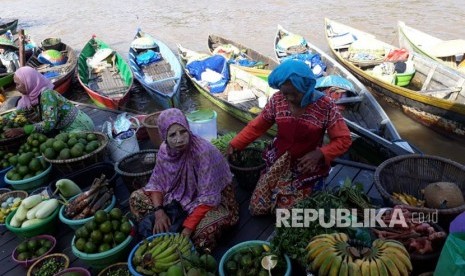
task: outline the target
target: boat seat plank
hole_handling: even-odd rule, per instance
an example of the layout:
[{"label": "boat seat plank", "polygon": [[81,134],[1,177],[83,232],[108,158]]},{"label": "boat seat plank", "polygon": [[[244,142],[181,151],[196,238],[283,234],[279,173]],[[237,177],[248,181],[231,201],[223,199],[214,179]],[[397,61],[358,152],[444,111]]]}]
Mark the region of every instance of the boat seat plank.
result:
[{"label": "boat seat plank", "polygon": [[341,98],[336,101],[336,104],[343,104],[354,103],[358,103],[362,102],[363,98],[363,96],[356,96],[354,97],[349,97]]},{"label": "boat seat plank", "polygon": [[421,89],[421,91],[425,91],[430,83],[433,76],[438,66],[437,64],[434,64],[434,66],[432,66],[425,80]]}]

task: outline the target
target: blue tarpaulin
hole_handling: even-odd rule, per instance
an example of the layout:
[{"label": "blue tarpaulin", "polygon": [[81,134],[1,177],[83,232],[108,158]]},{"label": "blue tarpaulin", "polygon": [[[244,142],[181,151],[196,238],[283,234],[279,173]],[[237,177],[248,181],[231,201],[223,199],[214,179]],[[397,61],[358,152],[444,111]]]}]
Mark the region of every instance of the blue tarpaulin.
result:
[{"label": "blue tarpaulin", "polygon": [[222,75],[222,80],[214,83],[209,83],[210,91],[212,93],[219,93],[223,92],[229,80],[229,70],[228,63],[226,58],[220,55],[215,55],[205,59],[193,61],[187,64],[186,68],[191,76],[200,81],[202,74],[207,68],[218,73]]},{"label": "blue tarpaulin", "polygon": [[337,75],[328,75],[330,76],[321,77],[317,79],[316,83],[315,88],[330,87],[336,87],[344,89],[350,91],[355,92],[355,89],[352,83],[348,80],[347,79]]}]

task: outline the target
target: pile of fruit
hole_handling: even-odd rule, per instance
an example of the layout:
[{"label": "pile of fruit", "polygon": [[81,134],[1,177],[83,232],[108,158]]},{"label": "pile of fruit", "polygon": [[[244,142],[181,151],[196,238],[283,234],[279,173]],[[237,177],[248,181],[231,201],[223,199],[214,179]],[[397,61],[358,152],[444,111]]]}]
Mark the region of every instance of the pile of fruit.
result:
[{"label": "pile of fruit", "polygon": [[391,197],[395,200],[407,205],[418,207],[424,207],[425,203],[425,200],[421,200],[409,194],[405,193],[398,193],[394,192]]},{"label": "pile of fruit", "polygon": [[11,196],[7,198],[7,199],[0,203],[1,204],[0,213],[0,222],[1,224],[5,223],[5,220],[8,215],[9,214],[13,211],[17,209],[20,205],[22,200],[20,197],[15,197]]},{"label": "pile of fruit", "polygon": [[271,252],[270,248],[266,245],[251,245],[249,246],[245,246],[241,248],[225,261],[225,268],[226,275],[268,275],[268,270],[265,269],[263,261],[265,256],[271,256],[274,261],[276,261],[275,265],[271,270],[271,275],[284,275],[286,268],[286,262],[282,256],[278,257]]},{"label": "pile of fruit", "polygon": [[23,111],[15,111],[2,116],[0,116],[0,130],[1,134],[0,135],[0,139],[5,139],[4,131],[11,128],[18,128],[22,127],[28,123],[28,121]]},{"label": "pile of fruit", "polygon": [[20,261],[30,260],[38,258],[42,256],[48,252],[52,248],[53,244],[51,240],[44,238],[32,238],[22,242],[17,246],[16,251],[17,254],[16,259]]},{"label": "pile of fruit", "polygon": [[191,254],[192,245],[190,241],[186,236],[177,233],[175,234],[169,234],[157,236],[150,241],[146,239],[141,242],[136,250],[132,259],[132,265],[135,267],[136,271],[144,275],[153,275],[156,273],[161,273],[166,272],[173,266],[175,266],[181,262],[183,256],[190,256]]},{"label": "pile of fruit", "polygon": [[13,168],[7,172],[6,176],[8,180],[16,181],[20,180],[24,180],[35,176],[40,174],[46,170],[49,166],[46,161],[40,158],[36,157],[34,153],[30,152],[22,153],[17,155],[10,158],[11,165],[13,165]]},{"label": "pile of fruit", "polygon": [[42,222],[54,213],[59,206],[58,200],[54,198],[49,198],[45,199],[40,195],[31,195],[23,200],[18,208],[15,213],[10,222],[10,226],[16,228],[23,228],[32,226]]},{"label": "pile of fruit", "polygon": [[94,133],[61,133],[52,138],[48,139],[43,146],[41,144],[41,152],[47,159],[52,160],[65,160],[70,159],[77,158],[82,156],[93,152],[100,147],[101,143],[98,139],[98,136]]},{"label": "pile of fruit", "polygon": [[96,212],[92,220],[88,221],[84,226],[82,226],[75,231],[75,235],[74,244],[77,250],[88,254],[105,252],[115,247],[124,241],[130,234],[132,230],[132,225],[127,217],[123,216],[122,211],[118,208],[114,208],[108,213],[103,210],[100,210]]},{"label": "pile of fruit", "polygon": [[7,168],[11,166],[11,164],[9,160],[11,157],[15,156],[15,154],[10,152],[10,153],[5,152],[0,150],[0,169],[2,170]]},{"label": "pile of fruit", "polygon": [[406,249],[401,243],[394,240],[387,240],[377,239],[373,241],[371,245],[355,240],[349,240],[348,234],[340,233],[335,233],[331,234],[322,234],[314,237],[309,243],[307,247],[307,255],[308,265],[311,270],[321,276],[332,275],[410,275],[412,268],[409,254]]}]

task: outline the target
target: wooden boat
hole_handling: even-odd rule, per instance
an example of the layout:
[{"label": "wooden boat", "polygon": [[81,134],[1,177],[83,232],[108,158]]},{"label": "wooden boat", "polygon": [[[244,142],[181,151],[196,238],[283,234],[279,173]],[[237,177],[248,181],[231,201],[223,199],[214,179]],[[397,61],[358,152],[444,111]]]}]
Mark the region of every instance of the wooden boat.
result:
[{"label": "wooden boat", "polygon": [[404,22],[398,20],[398,27],[399,45],[412,51],[421,54],[439,62],[443,63],[453,69],[457,70],[465,75],[465,39],[443,40],[423,32],[405,24]]},{"label": "wooden boat", "polygon": [[[320,81],[327,76],[338,76],[349,81],[353,87],[348,97],[336,99],[336,103],[340,106],[340,111],[352,133],[360,137],[359,141],[355,140],[354,143],[360,143],[360,149],[364,150],[362,145],[370,145],[371,149],[366,152],[379,152],[376,154],[383,155],[392,156],[403,154],[415,151],[407,142],[403,141],[392,122],[383,109],[372,95],[360,81],[338,62],[317,47],[301,37],[303,44],[299,46],[300,49],[293,47],[292,51],[280,50],[278,45],[279,41],[286,36],[299,37],[299,35],[294,34],[284,29],[282,26],[278,25],[274,43],[275,55],[276,59],[280,62],[287,58],[292,58],[293,53],[302,54],[319,54],[326,70],[320,78]],[[378,151],[381,147],[385,148],[384,153]]]},{"label": "wooden boat", "polygon": [[409,74],[381,74],[378,65],[386,67],[393,66],[389,63],[383,63],[384,59],[367,61],[354,60],[354,54],[361,54],[355,51],[362,51],[361,55],[367,55],[364,49],[352,46],[358,41],[360,45],[372,45],[367,51],[373,52],[374,47],[378,53],[381,46],[382,57],[395,53],[398,48],[378,40],[373,35],[326,18],[325,23],[326,37],[331,50],[338,60],[358,77],[368,86],[401,105],[405,113],[432,128],[450,134],[452,133],[465,138],[465,76],[437,61],[415,53],[410,53],[406,65],[415,69],[410,74],[412,80],[404,79]]},{"label": "wooden boat", "polygon": [[[233,47],[239,51],[239,54],[235,54],[235,64],[243,70],[253,74],[266,80],[271,71],[279,64],[271,58],[252,49],[241,44],[226,38],[222,37],[218,35],[211,34],[208,38],[208,47],[211,54],[213,54],[217,51],[221,50],[224,51],[223,47],[231,49]],[[244,63],[251,62],[257,62],[257,64],[252,66],[242,66],[239,62],[241,59],[247,61]]]},{"label": "wooden boat", "polygon": [[5,34],[9,29],[13,35],[14,34],[17,32],[18,20],[19,19],[7,19],[9,20],[0,19],[0,35],[1,35]]},{"label": "wooden boat", "polygon": [[[141,38],[147,39],[154,43],[151,45],[143,45],[142,49],[131,46],[129,50],[129,63],[133,72],[135,77],[152,97],[163,109],[180,106],[180,85],[183,72],[178,59],[171,49],[163,42],[154,38],[148,34],[140,30],[138,30],[134,38],[134,42]],[[148,50],[151,50],[158,54],[157,57],[162,59],[145,65],[139,65],[137,61],[137,57],[142,54],[146,54]]]},{"label": "wooden boat", "polygon": [[[271,88],[266,81],[236,66],[229,67],[230,79],[222,93],[211,93],[207,83],[200,81],[193,77],[189,70],[185,69],[186,75],[200,93],[220,108],[245,123],[247,123],[257,116],[261,111],[258,100],[259,97],[266,99],[272,95],[276,90]],[[178,44],[177,46],[179,59],[184,68],[192,61],[205,59],[212,56],[210,54],[202,53],[185,48]],[[237,102],[228,101],[228,95],[239,94],[242,92],[250,94],[250,92],[254,94],[250,99]],[[269,132],[272,136],[276,134],[276,126],[273,126]]]},{"label": "wooden boat", "polygon": [[96,105],[116,109],[127,101],[129,97],[129,91],[133,84],[133,74],[128,63],[123,59],[121,55],[112,49],[103,41],[93,36],[86,44],[79,55],[78,62],[78,79],[85,90]]},{"label": "wooden boat", "polygon": [[60,41],[55,47],[54,49],[60,52],[66,59],[66,63],[59,65],[52,65],[49,63],[45,63],[41,62],[40,58],[40,54],[49,49],[48,47],[41,47],[36,50],[26,63],[26,65],[35,68],[39,72],[45,76],[50,79],[54,86],[54,89],[60,93],[60,94],[64,94],[69,88],[72,82],[75,72],[77,65],[77,56],[73,48],[66,44]]}]

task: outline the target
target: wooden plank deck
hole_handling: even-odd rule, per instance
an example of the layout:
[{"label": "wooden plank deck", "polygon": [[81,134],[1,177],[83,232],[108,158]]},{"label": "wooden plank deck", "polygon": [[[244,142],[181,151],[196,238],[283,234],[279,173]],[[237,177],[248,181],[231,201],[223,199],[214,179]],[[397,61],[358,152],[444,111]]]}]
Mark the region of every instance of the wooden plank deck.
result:
[{"label": "wooden plank deck", "polygon": [[[240,206],[240,219],[236,226],[224,233],[219,245],[212,254],[219,260],[226,250],[232,246],[243,241],[250,240],[268,240],[274,229],[274,216],[252,217],[248,211],[248,206],[251,194],[236,185],[236,198]],[[347,176],[353,181],[363,183],[365,190],[374,200],[380,202],[382,200],[373,184],[374,167],[344,160],[339,160],[334,164],[326,181],[326,185],[330,188],[335,187],[342,184]],[[5,226],[0,226],[0,275],[26,275],[26,269],[14,263],[11,257],[11,253],[20,241],[14,234],[6,230]],[[93,275],[96,275],[97,271],[91,269],[84,263],[75,257],[71,250],[70,245],[74,232],[64,224],[59,223],[55,235],[57,239],[57,245],[54,252],[61,252],[67,255],[70,259],[70,266],[73,267],[79,266],[89,268]],[[115,119],[119,111],[101,109],[83,104],[78,107],[91,116],[94,120],[96,129],[100,130],[103,123],[111,118]],[[128,199],[129,193],[120,176],[116,182],[115,195],[117,199],[117,205],[127,212],[128,209]],[[144,149],[153,147],[149,139],[140,143],[140,148]],[[133,241],[133,246],[136,242],[137,241]]]}]

